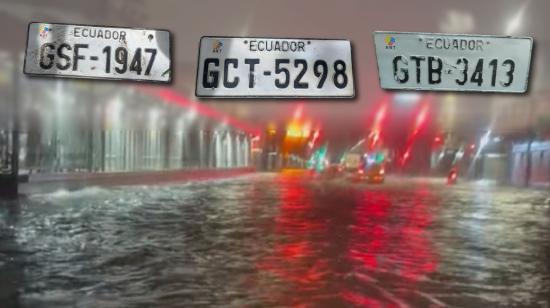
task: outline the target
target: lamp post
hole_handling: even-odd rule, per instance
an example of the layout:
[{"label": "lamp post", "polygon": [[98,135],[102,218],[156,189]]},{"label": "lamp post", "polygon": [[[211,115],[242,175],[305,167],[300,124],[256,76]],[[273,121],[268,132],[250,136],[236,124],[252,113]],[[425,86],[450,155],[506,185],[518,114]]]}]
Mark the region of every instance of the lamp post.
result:
[{"label": "lamp post", "polygon": [[529,111],[528,122],[527,135],[526,160],[526,164],[524,184],[525,187],[528,187],[530,183],[532,165],[531,148],[533,142],[536,136],[535,129],[534,121],[535,103],[534,99],[529,99]]},{"label": "lamp post", "polygon": [[10,147],[11,151],[10,156],[10,174],[0,179],[1,181],[0,197],[4,197],[10,199],[17,198],[18,194],[19,170],[19,93],[19,88],[20,84],[19,75],[19,64],[17,52],[12,52],[12,59],[13,66],[12,71],[12,90],[13,90],[11,98],[12,103],[11,108],[11,136]]}]

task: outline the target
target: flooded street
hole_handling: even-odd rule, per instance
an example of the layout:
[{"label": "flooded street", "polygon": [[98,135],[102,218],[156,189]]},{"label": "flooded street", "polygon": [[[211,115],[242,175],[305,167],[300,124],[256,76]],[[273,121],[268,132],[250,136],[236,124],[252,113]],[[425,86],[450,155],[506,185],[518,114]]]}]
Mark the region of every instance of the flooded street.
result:
[{"label": "flooded street", "polygon": [[299,173],[255,174],[231,179],[156,186],[91,187],[76,191],[63,191],[30,196],[16,204],[3,203],[0,212],[0,294],[3,307],[180,307],[201,306],[262,307],[285,306],[326,307],[358,306],[377,307],[547,307],[550,296],[550,208],[545,203],[547,192],[495,187],[481,183],[466,183],[450,187],[431,179],[411,179],[391,178],[383,185],[354,184],[343,181],[311,179]]}]

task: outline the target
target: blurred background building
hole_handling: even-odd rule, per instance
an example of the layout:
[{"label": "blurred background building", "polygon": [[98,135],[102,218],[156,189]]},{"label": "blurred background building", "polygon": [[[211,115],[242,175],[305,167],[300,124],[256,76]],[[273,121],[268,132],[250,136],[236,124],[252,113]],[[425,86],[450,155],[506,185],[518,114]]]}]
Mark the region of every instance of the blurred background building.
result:
[{"label": "blurred background building", "polygon": [[28,173],[76,172],[110,172],[178,169],[187,168],[226,168],[245,167],[250,165],[250,140],[253,136],[253,129],[242,126],[237,121],[228,116],[179,96],[166,89],[150,88],[145,85],[94,81],[39,78],[28,78],[21,74],[21,59],[9,61],[15,56],[4,52],[1,56],[3,65],[0,69],[0,81],[5,88],[0,103],[3,118],[0,130],[2,161],[2,170],[10,170],[10,142],[15,118],[14,114],[19,114],[19,170]]},{"label": "blurred background building", "polygon": [[[303,165],[303,157],[315,150],[299,142],[285,144],[285,123],[290,123],[297,104],[304,104],[304,113],[314,121],[313,131],[322,131],[322,139],[314,147],[321,147],[328,141],[330,154],[339,153],[372,133],[372,120],[380,102],[390,94],[380,90],[371,33],[376,30],[409,31],[533,36],[535,42],[529,91],[523,95],[444,93],[429,93],[429,117],[424,128],[413,143],[409,144],[420,104],[427,93],[423,92],[415,99],[392,98],[382,135],[396,161],[404,161],[403,172],[442,174],[456,164],[462,174],[475,179],[490,179],[518,185],[539,185],[550,182],[550,44],[547,13],[550,9],[550,2],[545,0],[499,1],[399,1],[395,3],[356,1],[290,1],[263,2],[248,0],[231,3],[210,0],[188,1],[100,0],[96,1],[38,0],[16,1],[0,0],[0,26],[3,31],[0,67],[0,168],[5,172],[10,159],[14,101],[21,114],[19,159],[22,170],[44,173],[53,172],[159,170],[185,168],[227,168],[254,164],[264,166]],[[204,35],[341,38],[350,39],[353,43],[356,98],[350,101],[237,100],[222,101],[207,99],[195,102],[194,94],[198,41]],[[174,83],[168,88],[147,87],[134,83],[35,78],[21,75],[21,56],[25,49],[27,24],[31,21],[40,21],[168,29],[174,35]],[[270,136],[270,123],[279,123],[277,131]]]}]

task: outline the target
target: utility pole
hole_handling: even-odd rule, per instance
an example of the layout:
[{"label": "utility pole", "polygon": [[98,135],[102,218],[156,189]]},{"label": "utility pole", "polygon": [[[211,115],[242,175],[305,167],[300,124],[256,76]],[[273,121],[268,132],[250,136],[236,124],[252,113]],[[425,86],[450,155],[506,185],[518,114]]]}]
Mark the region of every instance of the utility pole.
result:
[{"label": "utility pole", "polygon": [[10,174],[0,175],[0,197],[4,198],[13,199],[18,198],[19,167],[19,101],[20,81],[19,77],[20,68],[16,51],[12,55],[12,61],[13,65],[12,72],[12,89],[11,102],[12,100],[11,109],[11,137],[9,149],[11,150],[10,155]]},{"label": "utility pole", "polygon": [[524,184],[525,187],[528,187],[530,183],[532,164],[531,150],[532,144],[536,136],[535,129],[534,119],[535,105],[534,99],[529,99],[529,120],[527,132],[527,138],[526,155],[526,164]]},{"label": "utility pole", "polygon": [[19,60],[16,53],[14,53],[13,78],[14,90],[12,99],[13,103],[13,121],[12,142],[13,146],[12,151],[12,175],[14,179],[14,194],[17,195],[18,193],[19,171],[19,150],[20,146],[19,142],[20,118],[19,99],[20,91],[20,77]]}]

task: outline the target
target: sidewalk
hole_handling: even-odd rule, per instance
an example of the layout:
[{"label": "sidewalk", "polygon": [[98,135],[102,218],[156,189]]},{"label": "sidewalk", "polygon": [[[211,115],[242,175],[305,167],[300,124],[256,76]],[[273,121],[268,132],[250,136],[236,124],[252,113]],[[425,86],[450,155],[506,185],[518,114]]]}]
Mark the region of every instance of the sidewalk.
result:
[{"label": "sidewalk", "polygon": [[193,169],[171,170],[148,171],[132,172],[112,172],[92,173],[86,172],[80,173],[61,173],[39,174],[32,174],[29,179],[29,182],[20,184],[19,190],[21,194],[45,193],[59,189],[65,189],[72,190],[90,186],[109,186],[132,185],[152,185],[173,182],[180,182],[197,181],[238,176],[250,173],[255,172],[255,168],[244,168],[218,169]]}]

